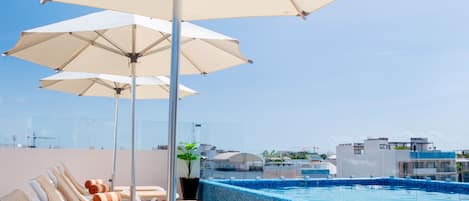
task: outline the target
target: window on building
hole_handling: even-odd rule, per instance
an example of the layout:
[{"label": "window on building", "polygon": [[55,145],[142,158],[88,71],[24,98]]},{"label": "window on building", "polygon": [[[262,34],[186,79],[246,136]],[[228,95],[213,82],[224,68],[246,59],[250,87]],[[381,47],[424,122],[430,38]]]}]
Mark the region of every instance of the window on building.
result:
[{"label": "window on building", "polygon": [[391,146],[387,144],[380,144],[380,149],[383,150],[390,150],[391,148]]},{"label": "window on building", "polygon": [[427,168],[436,168],[436,163],[434,162],[428,162],[427,164]]},{"label": "window on building", "polygon": [[426,168],[425,165],[425,163],[423,162],[415,162],[414,164],[415,168]]}]

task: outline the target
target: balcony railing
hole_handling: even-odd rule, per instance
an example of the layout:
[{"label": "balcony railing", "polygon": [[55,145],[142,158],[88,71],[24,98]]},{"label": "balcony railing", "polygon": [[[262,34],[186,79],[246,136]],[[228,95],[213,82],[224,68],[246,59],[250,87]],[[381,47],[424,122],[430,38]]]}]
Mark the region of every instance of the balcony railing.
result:
[{"label": "balcony railing", "polygon": [[456,153],[454,152],[443,152],[435,151],[432,151],[428,152],[410,152],[410,155],[411,159],[455,159],[456,157]]}]

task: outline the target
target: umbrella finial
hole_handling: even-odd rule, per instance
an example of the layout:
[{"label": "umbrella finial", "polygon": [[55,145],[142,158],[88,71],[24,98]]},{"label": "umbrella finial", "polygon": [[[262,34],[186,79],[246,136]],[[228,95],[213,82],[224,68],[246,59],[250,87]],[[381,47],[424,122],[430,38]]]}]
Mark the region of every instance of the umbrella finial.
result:
[{"label": "umbrella finial", "polygon": [[40,3],[44,5],[45,4],[47,0],[40,0]]}]

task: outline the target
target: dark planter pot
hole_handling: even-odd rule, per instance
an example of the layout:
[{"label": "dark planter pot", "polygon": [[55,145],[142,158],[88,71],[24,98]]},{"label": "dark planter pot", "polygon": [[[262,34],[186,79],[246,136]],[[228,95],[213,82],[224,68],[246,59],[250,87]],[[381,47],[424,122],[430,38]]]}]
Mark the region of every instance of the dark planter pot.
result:
[{"label": "dark planter pot", "polygon": [[195,200],[197,194],[199,182],[199,178],[180,178],[181,188],[183,194],[183,198],[187,200]]}]

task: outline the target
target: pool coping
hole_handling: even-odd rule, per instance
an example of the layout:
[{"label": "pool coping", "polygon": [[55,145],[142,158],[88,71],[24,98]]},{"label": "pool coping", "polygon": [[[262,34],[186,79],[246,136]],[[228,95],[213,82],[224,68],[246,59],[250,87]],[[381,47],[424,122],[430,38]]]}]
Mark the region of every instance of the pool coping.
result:
[{"label": "pool coping", "polygon": [[[248,188],[244,187],[241,187],[234,185],[224,183],[220,182],[225,180],[201,180],[200,183],[201,185],[199,191],[199,196],[204,194],[204,185],[211,185],[236,191],[251,195],[262,200],[266,200],[285,201],[293,201],[292,199],[287,197],[276,194]],[[206,201],[211,201],[203,197],[200,199]],[[225,197],[225,201],[226,200],[230,199]]]},{"label": "pool coping", "polygon": [[[201,187],[198,195],[205,201],[216,201],[220,200],[215,194],[222,194],[223,198],[224,201],[244,201],[248,199],[258,201],[299,201],[298,199],[294,199],[277,194],[262,191],[257,189],[264,188],[298,186],[319,186],[342,185],[376,185],[397,186],[401,186],[413,188],[418,188],[426,191],[435,192],[450,193],[469,194],[469,183],[465,183],[442,181],[425,180],[419,179],[396,178],[390,177],[391,178],[378,177],[376,178],[345,178],[323,179],[297,178],[299,179],[256,179],[216,180],[201,180]],[[224,191],[221,193],[216,191]]]}]

